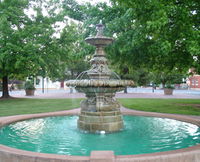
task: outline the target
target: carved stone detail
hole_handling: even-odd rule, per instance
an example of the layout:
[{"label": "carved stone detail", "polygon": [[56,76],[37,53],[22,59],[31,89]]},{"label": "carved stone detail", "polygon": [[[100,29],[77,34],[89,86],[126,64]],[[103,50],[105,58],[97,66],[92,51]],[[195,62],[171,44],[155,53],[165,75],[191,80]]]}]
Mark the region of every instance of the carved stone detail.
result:
[{"label": "carved stone detail", "polygon": [[95,57],[91,59],[90,63],[93,64],[100,64],[107,65],[107,59],[104,57]]},{"label": "carved stone detail", "polygon": [[93,64],[90,70],[88,70],[88,73],[89,77],[91,72],[92,74],[95,73],[97,73],[101,75],[102,74],[108,74],[109,75],[111,73],[107,66],[106,66],[102,64]]}]

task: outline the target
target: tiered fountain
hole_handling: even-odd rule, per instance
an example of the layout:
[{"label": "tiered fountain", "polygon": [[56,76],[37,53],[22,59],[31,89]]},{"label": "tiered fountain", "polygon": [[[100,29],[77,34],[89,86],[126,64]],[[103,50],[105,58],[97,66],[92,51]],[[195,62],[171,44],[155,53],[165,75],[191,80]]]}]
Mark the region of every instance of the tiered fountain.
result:
[{"label": "tiered fountain", "polygon": [[91,69],[83,73],[83,75],[87,75],[89,79],[80,79],[83,77],[78,77],[77,80],[69,80],[65,85],[75,87],[78,92],[82,92],[86,94],[87,99],[83,100],[81,103],[81,114],[79,115],[78,126],[80,129],[85,130],[91,132],[99,132],[103,131],[108,132],[114,132],[123,129],[123,121],[122,116],[120,110],[120,105],[114,97],[116,92],[124,89],[124,87],[134,85],[133,81],[128,80],[112,79],[113,73],[108,67],[108,64],[105,55],[104,47],[114,42],[112,38],[103,36],[103,31],[104,27],[101,23],[96,25],[97,29],[97,33],[95,37],[86,38],[86,42],[96,47],[96,51],[91,60]]},{"label": "tiered fountain", "polygon": [[[14,162],[19,161],[34,162],[32,161],[43,162],[51,161],[58,162],[71,161],[75,162],[104,161],[122,161],[133,162],[137,161],[150,162],[181,162],[185,161],[190,162],[200,162],[200,119],[193,117],[176,115],[174,114],[164,114],[148,112],[133,111],[129,110],[130,116],[124,116],[124,121],[126,125],[126,131],[122,131],[118,133],[103,134],[85,133],[77,130],[76,126],[77,116],[69,116],[77,112],[74,110],[71,111],[24,115],[20,115],[0,118],[0,162]],[[96,37],[87,38],[86,42],[96,47],[96,51],[91,61],[92,66],[89,70],[82,73],[77,80],[72,80],[67,82],[67,86],[74,86],[80,92],[86,93],[86,98],[81,104],[81,112],[78,121],[78,127],[89,132],[114,132],[123,129],[123,122],[120,110],[120,105],[114,98],[116,92],[123,90],[124,87],[133,85],[132,81],[113,79],[113,73],[109,70],[105,56],[104,47],[112,42],[114,39],[103,36],[103,25],[98,23],[97,28],[98,31]],[[144,117],[149,115],[154,117]],[[111,151],[106,150],[113,150],[115,154]],[[89,79],[84,79],[85,76]],[[176,120],[168,118],[175,118]]]}]

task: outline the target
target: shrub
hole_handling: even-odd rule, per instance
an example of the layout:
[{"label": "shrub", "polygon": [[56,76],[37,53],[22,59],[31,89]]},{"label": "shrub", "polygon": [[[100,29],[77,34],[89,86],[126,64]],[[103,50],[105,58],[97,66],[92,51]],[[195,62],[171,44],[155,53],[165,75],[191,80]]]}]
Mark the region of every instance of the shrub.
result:
[{"label": "shrub", "polygon": [[24,85],[24,89],[27,90],[35,90],[37,88],[34,87],[34,83],[31,81],[26,81]]}]

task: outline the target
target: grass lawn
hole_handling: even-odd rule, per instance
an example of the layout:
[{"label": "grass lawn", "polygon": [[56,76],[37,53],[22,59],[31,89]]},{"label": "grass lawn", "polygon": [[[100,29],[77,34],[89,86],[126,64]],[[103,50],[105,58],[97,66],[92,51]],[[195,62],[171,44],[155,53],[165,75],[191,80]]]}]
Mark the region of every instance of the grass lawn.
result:
[{"label": "grass lawn", "polygon": [[146,111],[157,112],[168,113],[176,114],[195,115],[200,115],[200,100],[198,99],[139,99],[134,98],[132,99],[119,99],[120,102],[124,107],[137,110]]},{"label": "grass lawn", "polygon": [[7,100],[0,100],[0,116],[5,116],[23,114],[29,114],[46,112],[50,112],[63,110],[67,110],[80,107],[80,103],[81,99],[9,99]]},{"label": "grass lawn", "polygon": [[[80,107],[80,101],[83,99],[10,99],[8,100],[0,100],[0,116],[5,116],[21,114],[30,114],[34,113],[51,112],[56,111],[67,110]],[[165,113],[185,114],[188,115],[200,115],[200,100],[194,99],[139,99],[133,98],[135,99],[119,99],[123,106],[132,109],[144,111],[160,112]]]}]

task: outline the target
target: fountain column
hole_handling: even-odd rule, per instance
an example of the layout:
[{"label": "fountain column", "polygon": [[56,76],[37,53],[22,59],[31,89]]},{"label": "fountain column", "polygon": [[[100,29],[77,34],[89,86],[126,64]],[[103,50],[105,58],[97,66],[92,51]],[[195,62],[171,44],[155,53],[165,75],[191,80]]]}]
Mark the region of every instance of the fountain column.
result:
[{"label": "fountain column", "polygon": [[114,97],[116,92],[123,90],[125,86],[134,85],[132,81],[112,79],[112,71],[108,68],[108,63],[105,54],[104,47],[112,43],[113,39],[112,38],[103,36],[103,30],[104,26],[101,24],[97,24],[97,33],[95,37],[86,38],[86,42],[96,47],[96,50],[94,55],[90,62],[92,67],[87,72],[88,77],[89,75],[89,80],[76,80],[68,81],[67,84],[69,86],[74,86],[80,92],[84,92],[86,95],[86,99],[81,102],[81,113],[78,120],[78,127],[83,130],[91,132],[99,132],[103,131],[108,132],[113,132],[121,130],[124,126],[122,118],[122,115],[120,111],[120,105],[118,101]]}]

